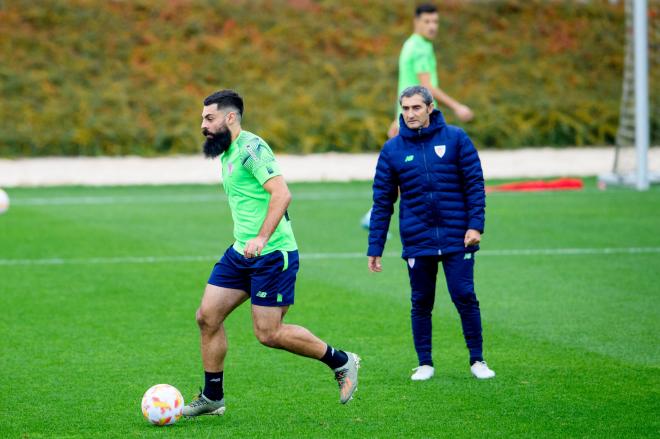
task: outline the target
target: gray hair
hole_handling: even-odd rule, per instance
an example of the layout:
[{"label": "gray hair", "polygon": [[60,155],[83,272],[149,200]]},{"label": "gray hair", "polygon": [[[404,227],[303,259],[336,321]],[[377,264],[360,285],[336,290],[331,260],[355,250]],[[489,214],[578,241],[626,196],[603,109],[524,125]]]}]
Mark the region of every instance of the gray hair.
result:
[{"label": "gray hair", "polygon": [[401,106],[402,99],[411,97],[415,95],[420,95],[423,99],[423,100],[426,105],[430,105],[433,101],[433,97],[428,89],[419,85],[415,85],[417,86],[412,86],[405,89],[403,91],[400,95],[399,99],[399,103]]}]

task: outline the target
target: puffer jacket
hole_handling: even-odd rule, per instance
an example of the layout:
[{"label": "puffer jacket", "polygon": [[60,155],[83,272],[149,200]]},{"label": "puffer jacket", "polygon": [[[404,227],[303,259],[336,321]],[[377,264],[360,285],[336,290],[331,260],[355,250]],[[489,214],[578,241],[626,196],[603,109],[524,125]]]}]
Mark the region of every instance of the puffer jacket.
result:
[{"label": "puffer jacket", "polygon": [[445,254],[462,251],[475,252],[479,246],[464,247],[464,237],[467,229],[475,229],[483,233],[485,218],[485,197],[483,173],[477,151],[466,133],[460,128],[446,124],[440,111],[434,110],[431,115],[429,127],[412,130],[405,125],[402,115],[399,119],[400,130],[398,135],[385,143],[379,156],[373,186],[373,205],[370,224],[368,256],[382,256],[393,208],[400,191],[399,222],[404,258]]}]

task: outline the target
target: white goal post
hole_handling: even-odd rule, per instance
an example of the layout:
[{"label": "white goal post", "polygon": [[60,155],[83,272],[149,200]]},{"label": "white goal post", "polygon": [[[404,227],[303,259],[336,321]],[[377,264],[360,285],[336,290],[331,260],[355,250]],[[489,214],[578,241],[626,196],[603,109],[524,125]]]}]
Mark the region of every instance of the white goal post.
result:
[{"label": "white goal post", "polygon": [[[649,173],[648,154],[651,135],[649,123],[651,115],[649,111],[649,34],[648,17],[649,13],[647,0],[625,0],[626,26],[625,63],[619,125],[617,133],[613,168],[611,173],[599,176],[599,184],[603,187],[609,185],[621,185],[632,186],[639,190],[647,190],[650,184],[660,182],[660,174]],[[652,54],[657,55],[657,33],[659,32],[657,24],[652,26],[653,48]],[[658,65],[651,65],[655,69]]]}]

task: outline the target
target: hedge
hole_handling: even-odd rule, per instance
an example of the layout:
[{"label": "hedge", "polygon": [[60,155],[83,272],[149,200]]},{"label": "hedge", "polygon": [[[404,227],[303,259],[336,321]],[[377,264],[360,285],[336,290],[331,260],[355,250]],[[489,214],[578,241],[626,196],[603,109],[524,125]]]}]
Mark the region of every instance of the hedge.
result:
[{"label": "hedge", "polygon": [[[376,151],[382,146],[396,100],[397,57],[402,43],[410,33],[413,2],[365,0],[338,1],[286,0],[107,1],[83,0],[55,1],[16,0],[0,2],[0,87],[3,95],[0,107],[0,156],[87,155],[159,155],[198,152],[202,141],[199,129],[202,99],[219,88],[236,88],[246,99],[245,128],[263,136],[275,150],[299,153],[330,151]],[[440,1],[440,33],[435,43],[441,87],[473,108],[477,117],[464,126],[479,147],[508,148],[535,145],[598,145],[614,143],[620,103],[624,39],[622,6],[605,0],[588,2],[525,0],[476,2]],[[451,114],[446,114],[449,123],[460,124]],[[660,126],[655,113],[652,126]]]}]

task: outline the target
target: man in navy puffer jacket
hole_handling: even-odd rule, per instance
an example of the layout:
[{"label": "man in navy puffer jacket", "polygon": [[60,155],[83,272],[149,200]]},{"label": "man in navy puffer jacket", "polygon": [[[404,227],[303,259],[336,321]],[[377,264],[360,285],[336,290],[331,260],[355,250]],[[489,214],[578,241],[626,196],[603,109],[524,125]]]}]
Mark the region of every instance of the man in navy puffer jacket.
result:
[{"label": "man in navy puffer jacket", "polygon": [[429,91],[420,85],[404,89],[399,100],[402,108],[399,135],[386,142],[379,156],[373,187],[373,205],[369,230],[368,265],[372,272],[382,272],[381,259],[395,202],[400,192],[400,233],[403,246],[403,257],[407,262],[410,280],[412,309],[411,314],[413,338],[419,364],[412,376],[412,380],[426,380],[433,376],[431,315],[434,303],[438,264],[442,262],[449,293],[461,317],[463,332],[470,355],[471,373],[479,379],[492,378],[495,374],[483,360],[480,308],[474,290],[473,273],[475,257],[484,228],[485,214],[485,196],[483,175],[478,154],[470,139],[462,129],[446,124],[440,111],[433,109],[433,99]]}]

